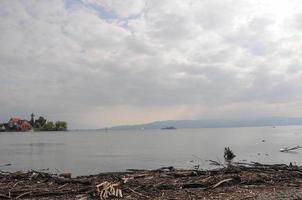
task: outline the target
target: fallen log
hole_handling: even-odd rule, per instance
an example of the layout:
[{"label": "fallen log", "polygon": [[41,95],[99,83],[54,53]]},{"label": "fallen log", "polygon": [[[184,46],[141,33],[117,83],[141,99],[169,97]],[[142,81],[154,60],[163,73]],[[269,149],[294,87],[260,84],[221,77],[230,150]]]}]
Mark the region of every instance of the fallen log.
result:
[{"label": "fallen log", "polygon": [[201,188],[206,189],[209,187],[207,185],[199,183],[186,183],[188,184],[183,184],[182,187],[183,189],[194,188]]},{"label": "fallen log", "polygon": [[85,185],[91,185],[92,183],[92,179],[83,179],[85,178],[79,179],[65,178],[57,177],[53,177],[53,179],[56,183],[60,184],[73,183],[77,183]]}]

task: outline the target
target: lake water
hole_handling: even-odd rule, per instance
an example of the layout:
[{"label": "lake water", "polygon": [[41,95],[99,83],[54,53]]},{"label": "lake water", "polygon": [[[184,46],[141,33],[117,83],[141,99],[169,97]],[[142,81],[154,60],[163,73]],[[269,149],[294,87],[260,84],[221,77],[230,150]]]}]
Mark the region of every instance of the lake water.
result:
[{"label": "lake water", "polygon": [[108,171],[123,171],[130,168],[153,169],[165,166],[174,166],[180,168],[191,168],[195,165],[199,165],[203,168],[209,168],[209,159],[223,161],[223,155],[224,147],[229,146],[237,156],[235,161],[254,161],[264,163],[287,163],[292,162],[302,166],[302,148],[290,153],[285,153],[279,152],[280,148],[298,145],[302,145],[302,126],[285,126],[283,127],[225,128],[201,129],[154,130],[109,131],[80,131],[58,132],[2,133],[0,133],[0,166],[11,162],[12,166],[1,166],[0,170],[7,171],[36,169],[37,170],[49,168],[50,171],[71,172],[75,175],[82,175]]}]

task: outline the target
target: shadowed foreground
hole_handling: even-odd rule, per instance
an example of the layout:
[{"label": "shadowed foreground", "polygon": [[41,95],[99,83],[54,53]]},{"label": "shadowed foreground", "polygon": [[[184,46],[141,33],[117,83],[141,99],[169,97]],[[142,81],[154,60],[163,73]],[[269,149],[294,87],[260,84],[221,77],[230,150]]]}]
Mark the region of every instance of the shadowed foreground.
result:
[{"label": "shadowed foreground", "polygon": [[282,164],[274,165],[265,165],[258,163],[236,163],[230,166],[208,171],[198,170],[177,170],[172,167],[161,168],[157,170],[129,170],[128,172],[108,173],[70,178],[70,174],[62,174],[60,175],[34,171],[8,173],[10,172],[0,172],[0,199],[108,199],[302,199],[302,167]]}]

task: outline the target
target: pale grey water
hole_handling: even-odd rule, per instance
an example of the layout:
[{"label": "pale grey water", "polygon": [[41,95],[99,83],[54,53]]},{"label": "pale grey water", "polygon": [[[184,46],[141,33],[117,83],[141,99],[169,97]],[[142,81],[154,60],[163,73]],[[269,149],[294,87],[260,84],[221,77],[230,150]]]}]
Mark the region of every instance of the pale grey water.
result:
[{"label": "pale grey water", "polygon": [[71,172],[75,175],[80,175],[89,174],[107,171],[123,171],[129,168],[137,168],[152,169],[164,166],[173,166],[181,168],[191,168],[195,165],[201,165],[202,168],[209,168],[207,159],[218,160],[223,160],[223,153],[224,147],[229,146],[237,156],[236,161],[245,160],[266,163],[287,163],[291,162],[302,165],[302,149],[296,150],[296,153],[281,153],[278,149],[288,146],[302,145],[302,126],[285,126],[283,127],[223,128],[205,129],[150,130],[112,131],[85,131],[51,132],[13,133],[0,133],[0,165],[11,163],[11,166],[4,167],[0,167],[0,170],[9,170],[9,171],[34,169],[38,170],[48,168],[52,171]]}]

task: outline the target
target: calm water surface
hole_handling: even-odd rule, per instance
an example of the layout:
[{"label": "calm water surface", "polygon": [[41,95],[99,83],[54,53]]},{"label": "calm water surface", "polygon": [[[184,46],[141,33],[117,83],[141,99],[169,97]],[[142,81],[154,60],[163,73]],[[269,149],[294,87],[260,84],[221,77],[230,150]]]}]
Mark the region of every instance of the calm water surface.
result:
[{"label": "calm water surface", "polygon": [[[123,171],[130,168],[142,168],[152,169],[164,166],[173,166],[183,168],[191,168],[195,165],[199,165],[203,168],[208,168],[209,164],[207,160],[223,160],[223,151],[225,146],[229,146],[237,156],[235,160],[240,161],[245,160],[266,163],[287,163],[291,162],[302,165],[302,148],[292,153],[281,153],[278,149],[289,146],[302,145],[302,126],[285,126],[283,127],[228,128],[206,129],[188,129],[166,130],[105,131],[76,131],[62,132],[18,133],[0,133],[0,140],[0,170],[9,170],[9,171],[34,169],[39,170],[48,168],[52,171],[71,172],[76,175],[81,175],[109,171]],[[7,167],[1,166],[10,162],[12,165]]]}]

